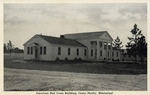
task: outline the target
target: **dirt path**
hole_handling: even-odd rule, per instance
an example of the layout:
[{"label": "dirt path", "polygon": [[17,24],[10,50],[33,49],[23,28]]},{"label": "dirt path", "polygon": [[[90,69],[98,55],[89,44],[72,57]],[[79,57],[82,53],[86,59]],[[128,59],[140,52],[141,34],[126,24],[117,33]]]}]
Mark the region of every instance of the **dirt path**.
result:
[{"label": "dirt path", "polygon": [[34,90],[39,91],[69,91],[67,90],[74,91],[96,91],[100,90],[99,91],[111,90],[115,91],[118,90],[124,91],[147,90],[147,76],[146,74],[134,75],[126,75],[108,74],[98,74],[80,73],[67,72],[51,71],[45,71],[33,70],[17,69],[5,68],[4,73],[5,73],[4,78],[4,90],[21,90],[30,91]]}]

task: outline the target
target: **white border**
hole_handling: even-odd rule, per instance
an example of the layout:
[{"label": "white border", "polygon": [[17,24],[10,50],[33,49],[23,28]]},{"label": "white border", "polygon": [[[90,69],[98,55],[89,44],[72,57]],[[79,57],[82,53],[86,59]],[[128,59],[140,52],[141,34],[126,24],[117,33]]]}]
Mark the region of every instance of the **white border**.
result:
[{"label": "white border", "polygon": [[[150,46],[149,39],[150,31],[149,33],[150,22],[150,18],[149,20],[150,14],[149,15],[150,11],[150,0],[4,0],[2,1],[0,0],[0,47],[1,45],[0,54],[0,81],[1,79],[0,84],[1,84],[0,87],[0,95],[22,95],[20,94],[25,95],[39,95],[35,93],[37,92],[41,92],[39,91],[3,91],[4,81],[3,83],[4,78],[3,75],[4,77],[3,70],[4,72],[3,57],[3,44],[4,40],[3,35],[4,35],[3,26],[3,4],[6,3],[147,3],[147,36],[148,49]],[[149,70],[150,69],[148,69],[147,80],[147,91],[101,91],[102,92],[112,92],[114,93],[109,95],[150,95],[150,88],[148,84],[150,84],[149,79],[150,79]],[[147,68],[149,68],[150,68],[149,62],[150,64],[149,55],[149,48],[148,50],[148,55],[147,59],[148,63],[147,62],[148,66]],[[48,94],[40,94],[42,95],[46,95]],[[43,91],[46,92],[51,92],[49,91]],[[99,92],[99,91],[95,91],[95,92]],[[104,94],[100,94],[98,95],[102,95]],[[58,92],[63,92],[61,91],[60,91]],[[49,95],[53,95],[51,94],[50,94]],[[75,92],[74,90],[73,92]],[[81,90],[80,92],[82,92]]]}]

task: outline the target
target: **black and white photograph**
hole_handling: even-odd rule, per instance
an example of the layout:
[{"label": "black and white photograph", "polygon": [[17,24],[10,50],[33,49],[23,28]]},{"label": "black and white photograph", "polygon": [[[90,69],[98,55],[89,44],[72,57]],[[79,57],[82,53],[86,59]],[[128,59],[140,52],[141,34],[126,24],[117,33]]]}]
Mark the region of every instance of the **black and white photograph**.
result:
[{"label": "black and white photograph", "polygon": [[[144,91],[148,91],[148,31],[147,27],[148,23],[148,3],[75,3],[70,3],[3,3],[3,78],[3,88],[4,92],[14,91],[12,92],[27,91],[25,92],[35,91],[34,95],[45,93],[57,95],[61,95],[56,91],[73,91],[64,94],[78,95],[95,95],[106,94],[108,93],[96,92],[99,91]],[[88,93],[84,91],[93,91]],[[51,91],[55,93],[48,93]],[[142,95],[148,95],[147,93]],[[75,92],[80,91],[82,92]]]}]

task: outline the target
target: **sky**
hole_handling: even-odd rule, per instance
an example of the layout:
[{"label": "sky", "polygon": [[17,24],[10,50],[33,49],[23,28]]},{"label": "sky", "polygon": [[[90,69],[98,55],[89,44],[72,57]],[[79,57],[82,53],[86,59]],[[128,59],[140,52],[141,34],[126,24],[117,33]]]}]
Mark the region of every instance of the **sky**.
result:
[{"label": "sky", "polygon": [[23,49],[23,44],[36,34],[40,34],[58,37],[61,35],[66,34],[77,33],[90,32],[103,31],[107,31],[111,35],[113,39],[116,39],[118,35],[120,39],[123,42],[124,48],[128,41],[129,41],[127,37],[131,37],[132,35],[130,31],[133,29],[133,24],[137,24],[138,28],[140,29],[146,38],[147,40],[147,4],[145,3],[47,3],[33,4],[35,3],[29,4],[16,4],[12,3],[14,4],[4,4],[4,43],[8,43],[9,40],[11,40],[15,47],[20,47],[18,48]]}]

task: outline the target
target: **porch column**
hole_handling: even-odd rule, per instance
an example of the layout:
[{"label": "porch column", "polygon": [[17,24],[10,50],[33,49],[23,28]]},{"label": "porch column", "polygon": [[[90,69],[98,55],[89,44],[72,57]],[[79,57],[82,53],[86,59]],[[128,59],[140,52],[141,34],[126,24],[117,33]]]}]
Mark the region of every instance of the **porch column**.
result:
[{"label": "porch column", "polygon": [[106,42],[106,60],[108,60],[108,42]]},{"label": "porch column", "polygon": [[100,56],[100,48],[99,41],[97,41],[97,60],[99,60]]}]

